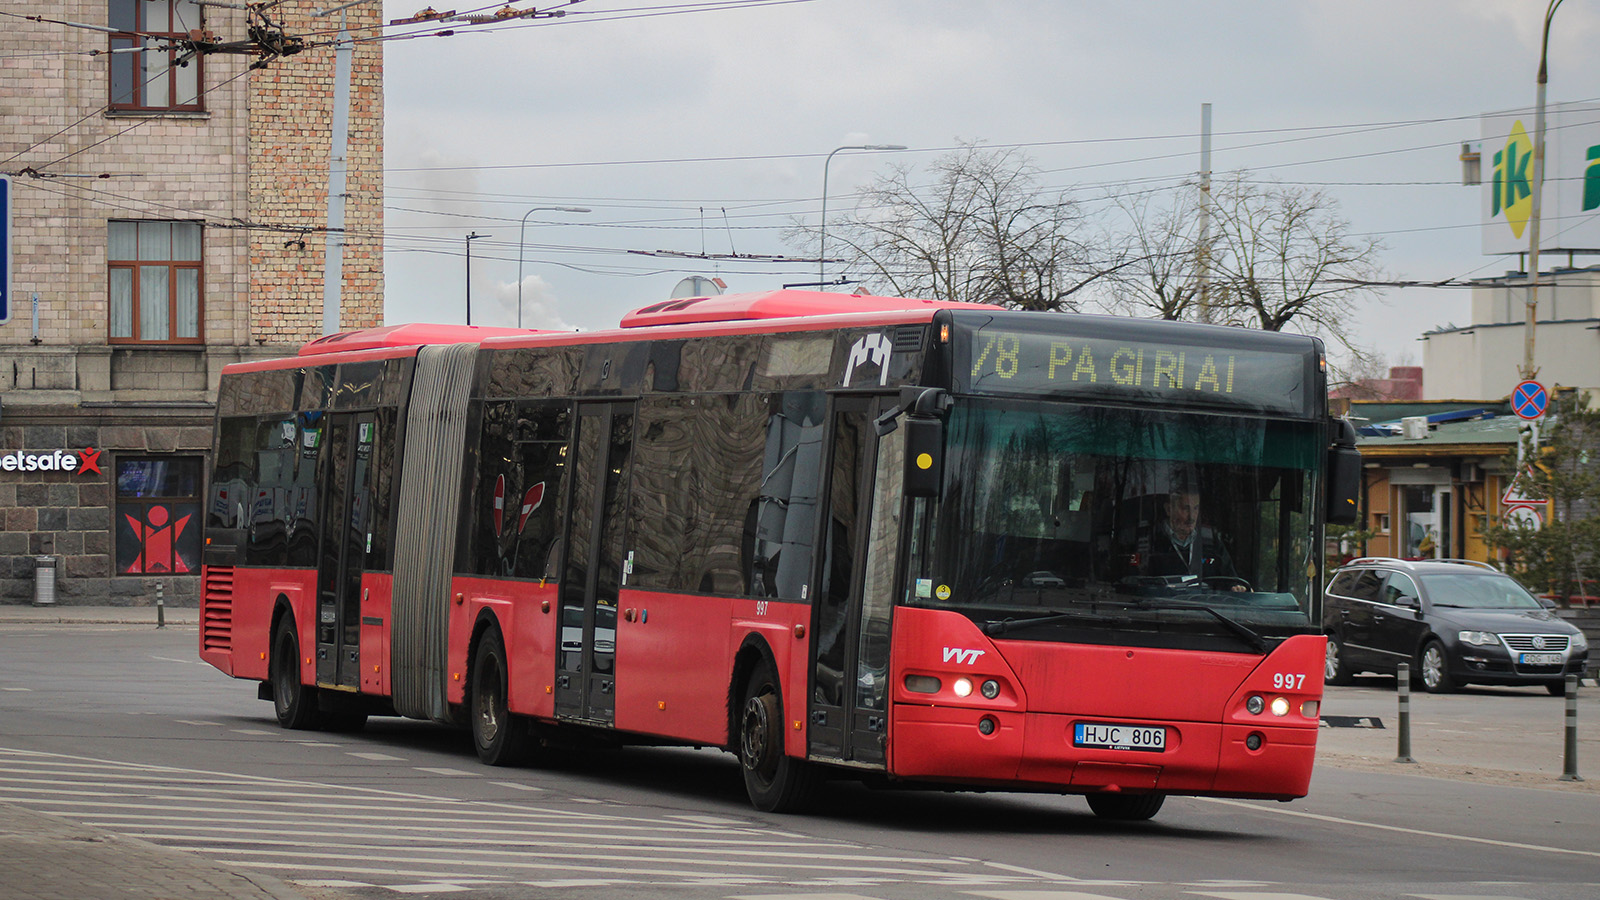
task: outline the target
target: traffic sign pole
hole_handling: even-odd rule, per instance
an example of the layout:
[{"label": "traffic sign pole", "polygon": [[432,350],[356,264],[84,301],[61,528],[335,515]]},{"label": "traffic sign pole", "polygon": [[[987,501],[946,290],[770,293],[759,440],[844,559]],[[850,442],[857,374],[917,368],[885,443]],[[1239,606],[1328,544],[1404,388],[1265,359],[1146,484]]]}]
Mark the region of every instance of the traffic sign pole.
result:
[{"label": "traffic sign pole", "polygon": [[0,325],[9,323],[12,312],[11,269],[12,222],[11,207],[11,180],[9,176],[0,175]]}]

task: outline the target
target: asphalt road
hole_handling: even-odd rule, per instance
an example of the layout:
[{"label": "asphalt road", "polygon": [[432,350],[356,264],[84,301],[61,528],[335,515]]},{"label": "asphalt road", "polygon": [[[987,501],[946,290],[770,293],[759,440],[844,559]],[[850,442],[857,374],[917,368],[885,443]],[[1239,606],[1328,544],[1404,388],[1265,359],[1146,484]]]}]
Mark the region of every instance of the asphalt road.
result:
[{"label": "asphalt road", "polygon": [[[234,681],[195,659],[193,627],[0,624],[0,801],[276,877],[312,899],[416,896],[479,898],[790,898],[796,900],[987,898],[1002,900],[1371,898],[1593,900],[1600,892],[1600,753],[1589,753],[1597,782],[1558,783],[1561,700],[1528,690],[1485,690],[1446,697],[1417,697],[1415,750],[1422,766],[1393,764],[1393,679],[1331,691],[1324,711],[1385,728],[1326,729],[1311,797],[1291,804],[1172,798],[1153,822],[1125,825],[1096,820],[1079,797],[878,792],[837,784],[814,816],[774,816],[749,809],[733,758],[713,750],[643,749],[590,753],[541,770],[480,767],[464,734],[404,720],[375,720],[357,735],[281,731],[250,683]],[[1583,712],[1600,719],[1599,692],[1589,688]]]}]

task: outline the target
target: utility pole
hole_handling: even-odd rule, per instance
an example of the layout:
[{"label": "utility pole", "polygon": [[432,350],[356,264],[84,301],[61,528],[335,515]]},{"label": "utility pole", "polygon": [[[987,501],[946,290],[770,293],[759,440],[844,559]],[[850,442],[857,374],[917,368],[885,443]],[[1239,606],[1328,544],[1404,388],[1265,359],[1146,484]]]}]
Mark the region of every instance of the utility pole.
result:
[{"label": "utility pole", "polygon": [[1529,286],[1526,317],[1525,353],[1521,374],[1522,380],[1534,380],[1539,372],[1534,360],[1538,292],[1542,188],[1544,176],[1545,148],[1545,123],[1548,43],[1551,19],[1563,0],[1551,0],[1544,21],[1536,93],[1536,117],[1532,169],[1532,186],[1529,230],[1530,244],[1528,259]]},{"label": "utility pole", "polygon": [[1212,128],[1211,103],[1202,103],[1200,190],[1198,217],[1199,221],[1199,242],[1197,250],[1197,274],[1199,305],[1199,317],[1201,322],[1210,323],[1212,319],[1209,293],[1210,223],[1211,181],[1211,150]]},{"label": "utility pole", "polygon": [[466,281],[465,285],[466,291],[465,297],[466,305],[466,325],[471,326],[471,240],[487,237],[491,235],[471,232],[465,236],[466,248]]},{"label": "utility pole", "polygon": [[343,254],[345,231],[345,199],[347,192],[347,172],[349,101],[353,48],[347,28],[345,10],[367,0],[356,0],[333,9],[315,11],[312,17],[325,17],[335,11],[340,13],[340,27],[336,42],[335,75],[327,186],[327,228],[325,245],[322,334],[330,335],[340,331]]}]

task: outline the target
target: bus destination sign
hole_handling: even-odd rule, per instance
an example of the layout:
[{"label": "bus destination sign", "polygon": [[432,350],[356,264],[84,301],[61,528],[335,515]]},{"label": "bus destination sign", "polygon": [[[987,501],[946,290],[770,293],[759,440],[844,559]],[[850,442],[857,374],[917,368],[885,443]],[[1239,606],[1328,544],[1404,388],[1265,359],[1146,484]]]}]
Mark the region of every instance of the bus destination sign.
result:
[{"label": "bus destination sign", "polygon": [[1087,398],[1132,400],[1141,398],[1294,414],[1305,412],[1308,368],[1307,353],[1222,346],[1198,346],[1008,330],[982,326],[972,332],[965,372],[971,392],[988,394],[1017,393],[1082,396]]}]

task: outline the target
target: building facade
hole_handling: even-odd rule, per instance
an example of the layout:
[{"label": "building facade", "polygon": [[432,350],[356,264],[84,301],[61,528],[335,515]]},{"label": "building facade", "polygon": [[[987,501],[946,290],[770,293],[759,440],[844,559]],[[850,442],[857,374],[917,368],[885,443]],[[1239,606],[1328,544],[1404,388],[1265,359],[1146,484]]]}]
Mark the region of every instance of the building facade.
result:
[{"label": "building facade", "polygon": [[[152,603],[158,584],[170,600],[191,602],[197,593],[201,526],[216,387],[223,365],[291,352],[323,331],[323,280],[335,64],[331,19],[313,17],[317,2],[268,3],[266,12],[181,0],[70,0],[9,4],[0,33],[0,171],[9,176],[12,211],[9,318],[0,336],[0,603],[34,601],[40,568],[54,568],[57,603]],[[344,330],[382,323],[382,42],[354,41],[346,198],[339,324]],[[345,11],[353,37],[376,36],[382,4],[369,3]],[[247,51],[289,46],[299,37],[305,49],[279,57],[253,52],[191,52],[195,41]]]}]

